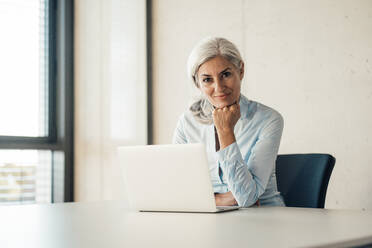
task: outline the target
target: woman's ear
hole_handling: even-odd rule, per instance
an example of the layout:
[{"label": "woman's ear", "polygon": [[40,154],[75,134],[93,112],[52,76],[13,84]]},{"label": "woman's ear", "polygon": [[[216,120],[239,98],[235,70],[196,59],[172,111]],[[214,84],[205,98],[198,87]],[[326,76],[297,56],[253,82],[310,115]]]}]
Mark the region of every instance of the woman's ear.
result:
[{"label": "woman's ear", "polygon": [[240,72],[239,77],[240,75],[240,80],[242,80],[244,76],[244,63],[245,62],[241,61]]}]

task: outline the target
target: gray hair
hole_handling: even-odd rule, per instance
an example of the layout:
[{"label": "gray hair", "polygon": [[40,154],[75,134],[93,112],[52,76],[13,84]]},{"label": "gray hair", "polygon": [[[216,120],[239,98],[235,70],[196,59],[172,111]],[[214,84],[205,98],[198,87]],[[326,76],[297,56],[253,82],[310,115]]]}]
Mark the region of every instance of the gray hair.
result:
[{"label": "gray hair", "polygon": [[[199,85],[197,73],[201,65],[207,61],[219,55],[226,59],[236,67],[236,69],[241,69],[242,63],[243,61],[239,52],[236,46],[231,42],[224,38],[214,37],[201,40],[193,49],[188,59],[187,65],[187,69],[188,75],[198,89]],[[190,106],[190,110],[194,116],[197,121],[203,124],[212,124],[213,120],[212,116],[213,106],[208,100],[205,96],[201,95],[199,99]]]}]

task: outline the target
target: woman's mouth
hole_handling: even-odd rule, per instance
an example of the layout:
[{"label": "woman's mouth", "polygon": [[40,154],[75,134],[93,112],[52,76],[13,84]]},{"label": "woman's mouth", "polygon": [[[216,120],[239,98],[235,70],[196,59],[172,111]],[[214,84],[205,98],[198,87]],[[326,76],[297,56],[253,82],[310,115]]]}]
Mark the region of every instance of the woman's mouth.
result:
[{"label": "woman's mouth", "polygon": [[216,95],[215,98],[220,99],[224,99],[228,97],[231,93],[228,93],[224,94]]}]

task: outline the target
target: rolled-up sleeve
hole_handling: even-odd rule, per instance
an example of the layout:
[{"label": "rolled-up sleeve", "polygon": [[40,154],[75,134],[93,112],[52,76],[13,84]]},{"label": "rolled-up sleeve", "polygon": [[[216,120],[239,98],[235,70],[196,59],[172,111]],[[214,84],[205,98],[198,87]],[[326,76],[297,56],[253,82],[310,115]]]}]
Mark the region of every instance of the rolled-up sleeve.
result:
[{"label": "rolled-up sleeve", "polygon": [[256,141],[249,154],[242,154],[236,141],[218,152],[218,163],[223,172],[226,177],[228,187],[234,196],[239,206],[248,207],[254,204],[263,193],[264,193],[270,177],[274,168],[282,134],[283,128],[283,117],[279,114],[267,123],[261,130]]}]

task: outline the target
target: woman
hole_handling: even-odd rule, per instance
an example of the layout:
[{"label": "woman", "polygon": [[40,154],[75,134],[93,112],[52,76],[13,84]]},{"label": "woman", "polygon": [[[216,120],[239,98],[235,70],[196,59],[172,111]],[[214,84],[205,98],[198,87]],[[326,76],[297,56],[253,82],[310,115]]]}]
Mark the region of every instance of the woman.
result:
[{"label": "woman", "polygon": [[173,143],[204,143],[206,146],[211,178],[215,194],[216,205],[221,206],[238,205],[242,207],[248,207],[255,204],[277,206],[284,206],[283,200],[277,189],[275,170],[275,163],[283,128],[283,118],[278,112],[260,103],[249,100],[241,94],[241,84],[244,74],[244,64],[239,52],[233,43],[223,38],[209,38],[202,41],[194,48],[189,57],[188,64],[188,74],[201,93],[201,99],[194,103],[179,119],[173,138]]}]

